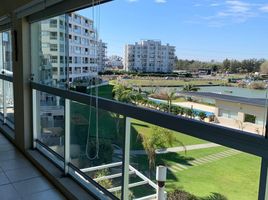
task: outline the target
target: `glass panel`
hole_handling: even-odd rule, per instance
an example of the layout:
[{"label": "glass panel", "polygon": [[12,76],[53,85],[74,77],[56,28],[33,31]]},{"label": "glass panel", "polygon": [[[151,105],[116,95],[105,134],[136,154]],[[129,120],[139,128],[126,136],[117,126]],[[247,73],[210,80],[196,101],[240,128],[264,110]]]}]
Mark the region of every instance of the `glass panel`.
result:
[{"label": "glass panel", "polygon": [[[71,143],[70,147],[71,163],[80,169],[89,176],[106,189],[111,191],[116,197],[121,198],[122,175],[119,173],[122,173],[123,148],[124,138],[124,117],[115,113],[108,112],[100,109],[96,110],[96,108],[75,102],[71,102]],[[115,178],[111,176],[115,174]]]},{"label": "glass panel", "polygon": [[2,73],[7,74],[5,75],[11,76],[13,75],[12,62],[12,46],[11,35],[11,31],[8,31],[0,33],[0,66]]},{"label": "glass panel", "polygon": [[[139,106],[149,108],[176,115],[184,116],[216,125],[223,126],[263,136],[265,131],[267,104],[267,66],[268,66],[266,49],[263,49],[262,45],[256,43],[255,39],[260,37],[248,23],[235,23],[228,14],[218,18],[217,15],[222,9],[231,7],[231,3],[212,6],[207,2],[202,3],[195,7],[193,1],[163,1],[163,6],[151,5],[151,13],[144,9],[149,6],[147,1],[135,1],[132,8],[126,1],[114,1],[107,4],[102,4],[105,15],[102,11],[100,32],[103,40],[108,43],[106,64],[99,77],[103,81],[114,87],[114,99]],[[245,121],[245,114],[255,115],[256,120],[251,122]],[[168,20],[164,20],[158,12],[169,13]],[[122,15],[116,14],[118,10],[124,10],[126,18],[122,21]],[[112,20],[120,29],[109,29]],[[88,9],[77,12],[83,16],[88,16]],[[241,37],[240,31],[245,28],[250,30]],[[192,10],[199,14],[193,16],[187,9]],[[235,43],[236,49],[231,45],[226,45],[226,42]],[[249,46],[254,46],[254,48],[243,48],[245,43]],[[177,18],[180,26],[173,26]],[[151,29],[143,28],[150,24]],[[230,31],[223,31],[225,28],[231,28]],[[267,37],[262,34],[263,42]],[[221,18],[226,18],[227,22],[223,22]],[[141,19],[141,23],[137,23],[137,19]],[[221,27],[213,27],[215,23]],[[257,22],[253,24],[261,28]],[[139,13],[134,12],[139,7]],[[149,39],[143,39],[145,34]],[[211,18],[207,15],[216,16]],[[174,9],[179,8],[180,12]],[[133,11],[132,15],[128,14]]]},{"label": "glass panel", "polygon": [[61,156],[64,157],[64,149],[65,121],[64,117],[65,115],[64,113],[65,103],[63,98],[57,96],[42,92],[37,92],[37,98],[39,99],[37,103],[37,113],[39,113],[37,121],[38,133],[38,140],[45,144],[47,146],[52,150]]},{"label": "glass panel", "polygon": [[4,120],[3,119],[4,114],[3,105],[4,101],[3,96],[4,98],[3,87],[3,80],[0,80],[0,119]]},{"label": "glass panel", "polygon": [[[67,76],[68,48],[68,28],[67,30],[68,22],[68,18],[66,15],[63,15],[31,24],[31,32],[32,38],[31,42],[32,52],[32,60],[32,72],[34,75],[34,80],[43,84],[59,87],[66,87]],[[61,21],[61,26],[57,26],[57,22]]]},{"label": "glass panel", "polygon": [[[187,196],[193,195],[199,198],[210,199],[224,199],[223,197],[230,199],[252,200],[258,198],[258,191],[260,168],[261,159],[257,157],[213,143],[183,134],[183,133],[171,131],[154,125],[137,120],[132,119],[131,123],[130,164],[131,168],[136,170],[152,181],[156,188],[156,166],[161,165],[167,166],[167,178],[165,190],[170,198],[173,194],[173,199],[180,199],[181,195]],[[141,186],[130,188],[130,199],[139,198],[156,194],[156,190],[147,183]],[[130,184],[144,180],[134,173],[129,175]]]},{"label": "glass panel", "polygon": [[14,99],[13,88],[13,84],[12,82],[4,81],[4,86],[5,86],[4,90],[5,90],[6,108],[6,117],[7,121],[12,122],[10,123],[14,125]]}]

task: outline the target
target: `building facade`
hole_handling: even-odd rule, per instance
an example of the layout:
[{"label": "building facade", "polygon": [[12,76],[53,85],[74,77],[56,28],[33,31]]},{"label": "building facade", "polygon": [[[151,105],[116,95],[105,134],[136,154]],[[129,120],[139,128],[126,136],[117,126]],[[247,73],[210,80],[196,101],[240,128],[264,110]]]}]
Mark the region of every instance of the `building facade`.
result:
[{"label": "building facade", "polygon": [[55,84],[63,82],[67,82],[67,78],[70,83],[82,80],[87,80],[98,75],[98,71],[102,71],[104,65],[106,54],[106,44],[100,40],[97,39],[97,33],[93,26],[93,21],[76,13],[69,13],[69,14],[58,16],[42,22],[41,25],[41,37],[40,39],[42,44],[41,49],[41,53],[43,57],[43,71],[41,79],[47,82],[52,82]]},{"label": "building facade", "polygon": [[138,43],[125,45],[125,49],[124,68],[126,71],[149,72],[171,72],[173,69],[174,64],[175,60],[175,46],[170,46],[169,44],[163,45],[162,46],[161,41],[153,40],[142,40]]}]

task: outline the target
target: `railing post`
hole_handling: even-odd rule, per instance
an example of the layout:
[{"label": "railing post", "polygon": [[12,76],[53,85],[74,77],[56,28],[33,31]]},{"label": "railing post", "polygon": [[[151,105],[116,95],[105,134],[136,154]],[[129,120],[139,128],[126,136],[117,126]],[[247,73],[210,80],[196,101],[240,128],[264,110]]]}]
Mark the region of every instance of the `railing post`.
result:
[{"label": "railing post", "polygon": [[268,200],[268,160],[266,158],[262,158],[261,165],[260,178],[259,189],[259,193],[258,200]]},{"label": "railing post", "polygon": [[6,93],[7,95],[6,91],[7,87],[6,86],[6,82],[4,79],[3,82],[2,87],[3,85],[2,89],[3,93],[3,123],[6,124],[7,118],[6,120],[7,116],[7,107],[6,102],[7,104],[6,99]]},{"label": "railing post", "polygon": [[124,156],[123,177],[123,198],[124,200],[128,200],[129,196],[129,187],[128,189],[129,183],[129,172],[130,154],[130,143],[131,125],[131,118],[127,117],[125,119],[125,139],[124,152]]},{"label": "railing post", "polygon": [[157,189],[157,200],[164,200],[166,199],[165,186],[166,178],[167,168],[164,166],[160,166],[162,165],[158,166],[157,167],[156,173]]},{"label": "railing post", "polygon": [[69,99],[65,99],[65,134],[64,139],[65,137],[64,150],[64,171],[65,175],[67,175],[69,170],[68,165],[70,161],[70,101]]},{"label": "railing post", "polygon": [[40,95],[38,95],[36,90],[34,88],[32,91],[32,103],[33,125],[33,148],[36,148],[36,141],[38,138],[38,134],[40,130],[40,124],[38,120],[40,119],[40,114],[39,109],[40,107],[38,106],[40,102],[40,99],[37,97]]}]

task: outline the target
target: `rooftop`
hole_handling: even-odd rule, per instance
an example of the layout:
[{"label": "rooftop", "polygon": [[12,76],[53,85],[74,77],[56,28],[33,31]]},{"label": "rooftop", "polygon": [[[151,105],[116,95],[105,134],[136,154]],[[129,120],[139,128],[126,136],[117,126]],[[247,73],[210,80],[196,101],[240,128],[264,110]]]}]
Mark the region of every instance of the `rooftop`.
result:
[{"label": "rooftop", "polygon": [[251,105],[264,107],[267,103],[266,99],[260,98],[249,98],[236,96],[220,94],[216,93],[208,92],[180,92],[179,94],[187,96],[196,97],[209,98],[217,100],[227,101],[237,103],[241,103]]}]

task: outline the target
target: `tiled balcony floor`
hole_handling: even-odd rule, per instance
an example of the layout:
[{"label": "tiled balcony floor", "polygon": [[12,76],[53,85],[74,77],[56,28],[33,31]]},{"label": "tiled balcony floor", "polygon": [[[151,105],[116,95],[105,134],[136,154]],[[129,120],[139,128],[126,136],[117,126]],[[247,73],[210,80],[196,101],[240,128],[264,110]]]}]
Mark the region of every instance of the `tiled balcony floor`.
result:
[{"label": "tiled balcony floor", "polygon": [[49,183],[46,179],[17,149],[0,133],[0,199],[3,200],[61,200],[65,199],[55,187]]}]

